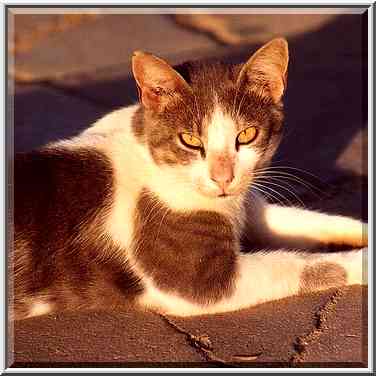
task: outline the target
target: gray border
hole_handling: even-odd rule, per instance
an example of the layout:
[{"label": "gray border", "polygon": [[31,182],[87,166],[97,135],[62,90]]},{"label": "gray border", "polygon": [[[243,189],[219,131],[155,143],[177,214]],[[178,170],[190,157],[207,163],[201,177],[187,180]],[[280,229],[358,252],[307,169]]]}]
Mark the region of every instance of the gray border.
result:
[{"label": "gray border", "polygon": [[321,8],[325,9],[332,8],[351,8],[358,9],[362,8],[367,9],[372,5],[366,3],[352,4],[319,4],[315,3],[301,4],[296,4],[292,3],[291,5],[281,4],[276,3],[275,5],[258,3],[252,4],[247,4],[239,3],[218,5],[210,3],[204,3],[197,5],[190,3],[168,4],[140,4],[136,3],[130,4],[113,4],[109,3],[89,5],[85,3],[71,4],[60,4],[56,2],[51,4],[39,4],[31,5],[9,4],[5,5],[5,8],[52,8],[50,9],[59,8],[113,8],[111,9],[120,8],[146,8],[144,9],[153,8],[174,8],[178,9],[183,8],[222,8],[226,9],[237,8],[271,8],[269,9],[278,8]]},{"label": "gray border", "polygon": [[8,196],[6,192],[6,188],[8,184],[8,178],[6,158],[7,122],[6,109],[8,108],[7,93],[7,87],[5,84],[7,75],[6,52],[6,37],[7,27],[5,19],[5,13],[6,15],[5,7],[2,7],[1,12],[1,17],[3,21],[4,28],[3,31],[2,46],[4,50],[4,69],[2,72],[3,76],[4,88],[2,93],[4,97],[4,101],[1,102],[4,105],[3,112],[4,129],[2,135],[2,144],[4,145],[3,154],[3,162],[2,167],[5,174],[4,179],[5,183],[3,187],[4,191],[2,193],[2,206],[4,209],[4,225],[2,228],[2,234],[4,239],[4,261],[3,267],[4,277],[4,283],[1,295],[4,308],[1,313],[1,317],[3,320],[1,331],[4,339],[1,344],[2,353],[1,364],[3,368],[7,367],[7,351],[5,350],[7,347],[7,323],[8,321],[6,311],[7,303],[6,305],[7,289],[7,258],[5,254],[7,250],[7,236],[8,232],[7,219],[6,215],[7,211],[6,205]]},{"label": "gray border", "polygon": [[[5,184],[3,197],[5,213],[4,218],[5,226],[3,227],[5,243],[5,250],[7,250],[10,241],[8,221],[9,210],[12,210],[12,191],[9,187],[12,180],[12,168],[11,161],[13,154],[13,127],[7,127],[13,121],[13,114],[10,110],[13,100],[13,95],[9,95],[13,88],[13,80],[8,80],[7,74],[9,61],[8,50],[8,9],[19,8],[49,8],[53,9],[60,8],[125,8],[178,8],[226,8],[303,8],[366,8],[367,12],[371,7],[373,20],[375,20],[376,12],[374,4],[367,3],[351,4],[321,4],[313,3],[301,5],[293,4],[288,5],[284,4],[220,4],[194,4],[190,3],[178,4],[105,4],[96,4],[92,5],[84,4],[69,4],[65,3],[43,4],[29,4],[6,4],[2,6],[4,25],[4,40],[3,40],[5,52],[4,57],[4,106],[4,158]],[[4,297],[3,301],[5,307],[7,307],[7,293],[9,285],[7,278],[8,262],[8,258],[5,256],[4,273],[4,289],[3,293]],[[9,342],[6,334],[4,340],[6,352],[4,352],[5,357],[4,362],[5,367],[9,367],[7,354]],[[372,98],[368,98],[368,106],[374,97],[375,77],[372,78],[373,87],[370,92]],[[371,216],[368,218],[373,222],[373,211],[375,208],[375,202],[373,202],[371,207],[369,202],[369,209]],[[5,308],[5,313],[4,334],[8,332],[7,322],[8,316],[6,308]],[[375,59],[375,50],[373,50],[372,59],[372,72]],[[375,306],[374,291],[372,291],[373,295],[372,307],[373,313]],[[373,369],[373,357],[370,357],[369,368]],[[376,136],[373,131],[372,143],[375,142]],[[375,333],[375,328],[373,325],[373,329],[372,346]],[[371,184],[375,183],[375,178],[373,174]],[[372,127],[375,123],[371,117],[372,124],[368,124]],[[367,72],[368,84],[371,82]],[[375,259],[373,256],[373,265],[375,268]],[[369,345],[371,345],[370,337],[368,339]],[[368,24],[368,33],[370,30],[370,25]],[[217,368],[213,371],[219,371]]]},{"label": "gray border", "polygon": [[368,70],[371,72],[372,78],[368,76],[368,84],[372,84],[368,99],[368,109],[371,115],[371,119],[368,119],[370,128],[372,133],[371,142],[372,144],[370,148],[372,154],[368,156],[368,160],[372,163],[368,167],[372,175],[372,179],[368,179],[371,184],[371,189],[369,192],[369,199],[372,195],[373,200],[369,200],[368,204],[371,221],[372,229],[370,233],[371,245],[371,252],[373,260],[372,267],[373,267],[370,279],[372,283],[371,286],[372,292],[368,295],[373,297],[371,305],[372,310],[371,314],[372,320],[372,336],[371,340],[372,347],[371,352],[369,349],[369,355],[370,362],[369,366],[374,372],[375,352],[374,346],[375,342],[375,324],[374,320],[375,308],[375,288],[374,273],[376,266],[376,258],[374,255],[374,230],[373,226],[374,224],[375,202],[373,195],[374,194],[375,180],[375,159],[374,148],[376,137],[374,111],[375,86],[376,81],[374,73],[376,57],[376,51],[374,41],[375,32],[376,8],[375,3],[373,3],[369,11],[372,12],[372,20],[371,25],[368,25],[369,31],[369,38],[373,39],[368,43],[373,46],[372,49],[371,66]]},{"label": "gray border", "polygon": [[[7,124],[12,124],[12,126],[6,126],[5,129],[6,140],[8,141],[5,146],[6,180],[6,194],[8,198],[6,202],[6,224],[7,229],[5,239],[7,252],[5,265],[8,277],[5,284],[7,293],[7,300],[5,316],[6,321],[5,324],[6,335],[5,337],[6,367],[9,367],[12,363],[14,351],[13,347],[14,341],[14,323],[9,321],[9,310],[11,309],[13,292],[13,272],[10,277],[8,274],[13,266],[12,262],[13,256],[13,232],[11,226],[13,222],[13,206],[14,202],[12,185],[13,179],[14,134],[14,80],[6,75],[5,77],[6,87],[6,91],[5,95],[6,101],[6,113]],[[4,24],[6,29],[5,42],[6,54],[5,67],[7,74],[9,71],[9,67],[14,64],[14,54],[8,54],[9,40],[10,36],[8,27],[13,26],[13,20],[10,20],[11,14],[5,11],[4,20]]]}]

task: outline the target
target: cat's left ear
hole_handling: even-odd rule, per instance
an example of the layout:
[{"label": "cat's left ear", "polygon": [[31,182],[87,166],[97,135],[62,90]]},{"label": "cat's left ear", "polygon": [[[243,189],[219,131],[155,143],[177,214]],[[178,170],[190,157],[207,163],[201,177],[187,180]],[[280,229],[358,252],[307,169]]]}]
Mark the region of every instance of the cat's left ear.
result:
[{"label": "cat's left ear", "polygon": [[134,51],[132,58],[132,71],[138,87],[140,100],[145,108],[158,112],[162,111],[174,95],[182,95],[187,92],[192,91],[190,87],[180,74],[175,70],[165,61],[149,53],[138,51]]},{"label": "cat's left ear", "polygon": [[276,38],[267,43],[254,53],[248,61],[243,66],[239,74],[237,82],[240,85],[245,82],[250,90],[254,92],[261,97],[266,98],[271,98],[274,103],[278,103],[281,99],[287,86],[287,75],[289,56],[287,41],[283,38]]}]

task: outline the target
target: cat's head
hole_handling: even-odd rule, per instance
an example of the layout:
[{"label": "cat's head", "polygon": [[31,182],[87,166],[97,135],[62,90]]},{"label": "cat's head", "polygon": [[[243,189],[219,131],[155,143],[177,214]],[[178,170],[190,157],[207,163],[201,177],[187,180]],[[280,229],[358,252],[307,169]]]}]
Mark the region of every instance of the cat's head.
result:
[{"label": "cat's head", "polygon": [[262,47],[243,65],[228,65],[216,63],[186,63],[174,68],[158,57],[144,52],[135,52],[132,59],[133,72],[139,91],[141,107],[134,120],[133,128],[137,137],[146,144],[155,163],[162,169],[176,174],[176,179],[207,197],[218,198],[237,196],[246,191],[254,176],[255,170],[268,164],[280,141],[283,117],[281,100],[286,87],[288,60],[288,48],[286,40],[279,38],[273,40]]}]

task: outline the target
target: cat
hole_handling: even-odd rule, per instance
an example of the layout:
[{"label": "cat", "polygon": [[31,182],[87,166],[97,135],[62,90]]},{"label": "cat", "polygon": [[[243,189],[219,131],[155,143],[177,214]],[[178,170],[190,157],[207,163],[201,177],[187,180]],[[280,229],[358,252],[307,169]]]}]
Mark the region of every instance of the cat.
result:
[{"label": "cat", "polygon": [[[10,317],[15,320],[66,310],[91,309],[124,309],[131,306],[177,316],[188,316],[233,311],[268,301],[308,292],[346,285],[367,283],[367,225],[355,219],[270,203],[252,188],[255,177],[269,165],[283,134],[283,96],[286,89],[289,56],[287,40],[277,37],[261,47],[242,65],[214,63],[186,62],[174,68],[162,59],[146,52],[136,51],[132,57],[132,69],[139,93],[139,103],[109,113],[73,139],[59,141],[30,152],[17,154],[14,160],[14,242],[10,254]],[[240,239],[245,236],[268,244],[269,251],[243,252]],[[357,249],[351,251],[322,253],[306,251],[330,244],[347,245]]]}]

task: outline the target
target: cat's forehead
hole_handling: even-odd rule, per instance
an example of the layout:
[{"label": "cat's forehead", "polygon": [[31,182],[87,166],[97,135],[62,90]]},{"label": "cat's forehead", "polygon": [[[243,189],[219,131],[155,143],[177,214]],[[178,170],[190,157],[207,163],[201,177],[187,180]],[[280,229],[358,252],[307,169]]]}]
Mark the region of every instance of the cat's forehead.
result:
[{"label": "cat's forehead", "polygon": [[202,109],[206,109],[208,111],[212,111],[219,105],[222,107],[227,107],[233,102],[236,85],[237,68],[233,66],[220,63],[200,63],[196,62],[190,63],[189,62],[177,67],[177,71],[180,73],[190,86],[195,97],[196,105],[200,105]]},{"label": "cat's forehead", "polygon": [[267,121],[267,110],[264,105],[236,85],[236,81],[239,70],[238,66],[229,65],[221,63],[185,63],[175,68],[188,83],[192,89],[193,95],[192,102],[186,112],[187,117],[192,119],[192,129],[201,135],[208,135],[210,128],[226,127],[237,131],[252,123],[254,125],[258,123],[263,126]]},{"label": "cat's forehead", "polygon": [[186,62],[174,67],[181,75],[192,88],[203,89],[208,87],[208,82],[218,83],[221,82],[223,83],[228,80],[232,82],[236,82],[236,77],[239,71],[239,67],[234,65],[227,64],[220,62],[211,62],[195,61],[193,62]]}]

